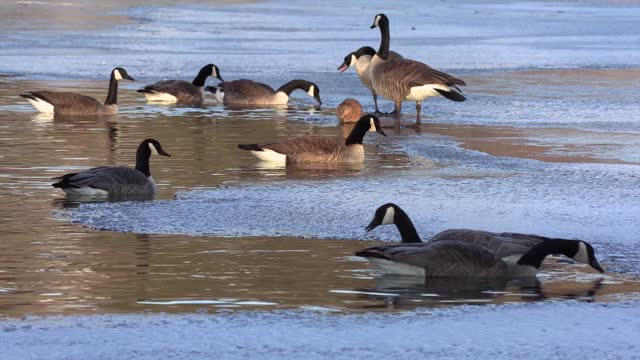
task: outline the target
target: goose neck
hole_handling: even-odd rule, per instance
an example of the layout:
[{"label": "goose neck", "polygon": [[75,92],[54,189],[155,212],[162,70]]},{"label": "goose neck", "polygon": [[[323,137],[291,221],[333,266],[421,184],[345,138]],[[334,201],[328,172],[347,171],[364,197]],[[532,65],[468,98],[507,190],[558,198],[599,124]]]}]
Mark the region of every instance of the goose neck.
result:
[{"label": "goose neck", "polygon": [[113,72],[111,75],[109,86],[108,95],[106,99],[104,104],[107,105],[117,105],[118,83],[118,79],[117,81]]},{"label": "goose neck", "polygon": [[135,169],[141,172],[147,177],[151,176],[149,162],[151,154],[151,151],[148,144],[144,143],[138,147],[136,155],[136,164]]},{"label": "goose neck", "polygon": [[422,241],[418,234],[416,229],[414,225],[408,216],[404,211],[400,209],[396,209],[396,212],[394,221],[397,228],[401,235],[401,239],[402,243],[421,243]]},{"label": "goose neck", "polygon": [[387,60],[389,56],[390,38],[389,26],[388,21],[381,21],[379,25],[381,35],[381,39],[380,46],[377,52],[377,56],[378,56],[384,60]]}]

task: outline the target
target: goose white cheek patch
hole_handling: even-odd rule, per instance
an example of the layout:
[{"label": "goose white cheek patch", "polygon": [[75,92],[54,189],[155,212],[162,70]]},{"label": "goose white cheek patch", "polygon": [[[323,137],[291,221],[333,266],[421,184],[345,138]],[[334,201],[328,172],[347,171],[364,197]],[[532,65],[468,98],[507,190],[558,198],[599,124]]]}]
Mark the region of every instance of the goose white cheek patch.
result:
[{"label": "goose white cheek patch", "polygon": [[315,88],[312,84],[307,92],[307,93],[310,97],[314,97],[314,88]]},{"label": "goose white cheek patch", "polygon": [[578,253],[574,256],[574,260],[580,262],[585,263],[589,263],[589,259],[588,252],[586,246],[583,242],[580,242],[579,247]]},{"label": "goose white cheek patch", "polygon": [[114,70],[114,78],[117,80],[122,80],[123,78],[120,72],[118,71],[120,70]]},{"label": "goose white cheek patch", "polygon": [[357,59],[355,55],[351,55],[351,58],[349,66],[353,66],[357,63]]},{"label": "goose white cheek patch", "polygon": [[380,16],[378,16],[380,15],[376,16],[374,22],[375,26],[379,26],[379,24]]},{"label": "goose white cheek patch", "polygon": [[[370,126],[369,131],[372,132],[376,132],[377,130],[375,125],[374,120],[373,118],[370,118]],[[392,209],[391,207],[390,209]]]},{"label": "goose white cheek patch", "polygon": [[159,154],[155,146],[151,143],[148,144],[150,149],[152,153],[152,154],[156,155],[160,155]]},{"label": "goose white cheek patch", "polygon": [[215,66],[212,70],[211,76],[213,77],[217,77],[217,72]]},{"label": "goose white cheek patch", "polygon": [[388,207],[381,223],[382,225],[386,225],[393,224],[394,222],[395,211],[393,207]]}]

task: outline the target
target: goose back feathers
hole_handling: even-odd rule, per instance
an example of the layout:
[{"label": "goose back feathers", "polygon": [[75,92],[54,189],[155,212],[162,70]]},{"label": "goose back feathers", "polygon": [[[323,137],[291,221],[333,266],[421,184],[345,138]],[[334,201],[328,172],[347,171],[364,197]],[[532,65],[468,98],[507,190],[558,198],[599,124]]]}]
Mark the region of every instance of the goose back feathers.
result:
[{"label": "goose back feathers", "polygon": [[137,91],[145,95],[147,101],[161,101],[182,104],[200,104],[204,99],[204,88],[207,77],[211,76],[223,81],[221,77],[220,72],[217,66],[213,64],[209,64],[202,67],[191,83],[183,80],[163,80],[147,86]]},{"label": "goose back feathers", "polygon": [[365,134],[371,130],[386,136],[377,117],[373,115],[364,115],[356,124],[348,137],[344,139],[340,136],[303,136],[279,141],[275,141],[256,144],[241,144],[237,146],[241,149],[250,151],[253,155],[264,161],[284,162],[288,164],[295,163],[326,163],[330,164],[341,163],[359,163],[364,161],[364,149],[362,144]]},{"label": "goose back feathers", "polygon": [[107,98],[103,104],[91,97],[79,94],[67,92],[41,91],[20,94],[21,97],[25,98],[39,111],[44,113],[65,114],[113,114],[117,113],[117,103],[118,81],[125,79],[135,81],[126,71],[124,68],[119,67],[112,69]]},{"label": "goose back feathers", "polygon": [[59,180],[51,186],[59,188],[69,195],[77,195],[106,197],[134,195],[150,195],[154,194],[156,190],[156,186],[151,174],[149,164],[149,160],[152,154],[167,156],[171,156],[162,147],[158,141],[154,139],[146,139],[138,146],[136,156],[136,164],[135,168],[123,166],[102,166],[75,173],[70,173],[53,179]]},{"label": "goose back feathers", "polygon": [[314,83],[304,80],[299,79],[290,81],[275,90],[267,84],[244,79],[227,82],[223,82],[215,86],[210,86],[205,89],[213,93],[218,101],[226,105],[284,105],[288,103],[290,94],[294,91],[298,89],[302,90],[321,104],[320,93],[319,87]]}]

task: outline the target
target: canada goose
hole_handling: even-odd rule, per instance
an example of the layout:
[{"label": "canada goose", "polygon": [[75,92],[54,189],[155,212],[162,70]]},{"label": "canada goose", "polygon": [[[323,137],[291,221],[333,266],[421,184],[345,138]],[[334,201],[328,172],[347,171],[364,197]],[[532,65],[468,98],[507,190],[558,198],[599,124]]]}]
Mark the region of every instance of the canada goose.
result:
[{"label": "canada goose", "polygon": [[391,60],[389,52],[390,35],[389,30],[389,19],[383,14],[377,14],[371,28],[380,27],[381,37],[380,48],[371,60],[370,69],[371,82],[375,92],[384,97],[395,102],[397,111],[396,116],[398,127],[400,123],[400,117],[402,101],[416,101],[416,124],[420,126],[421,101],[433,96],[441,95],[450,100],[460,102],[466,100],[457,85],[466,85],[464,81],[434,69],[424,63],[407,59]]},{"label": "canada goose", "polygon": [[[371,91],[374,101],[376,114],[381,114],[378,107],[377,100],[377,95],[372,85],[369,67],[372,57],[375,55],[375,51],[372,47],[364,46],[355,51],[348,54],[344,57],[344,62],[338,67],[338,71],[342,72],[346,71],[349,67],[355,66],[357,74],[362,84]],[[404,59],[401,55],[393,51],[389,51],[389,60]],[[397,112],[397,109],[393,110]]]},{"label": "canada goose", "polygon": [[[431,255],[433,250],[430,246],[438,244],[455,243],[462,243],[471,246],[469,253],[484,252],[475,250],[475,248],[480,248],[489,252],[494,257],[504,263],[508,272],[508,276],[534,276],[546,256],[552,254],[562,254],[579,262],[588,264],[599,272],[604,272],[596,259],[593,247],[587,242],[580,240],[557,239],[533,235],[514,233],[494,233],[485,231],[462,229],[453,229],[440,232],[423,244],[412,222],[404,210],[395,204],[389,203],[381,206],[376,210],[374,218],[366,228],[367,233],[381,225],[395,224],[401,235],[403,243],[410,247],[416,245],[415,252],[427,251]],[[399,261],[392,256],[381,260],[373,260],[373,262],[390,271],[406,271],[413,275],[420,271],[412,268],[406,268],[405,263],[395,268],[395,264],[386,262],[383,260]],[[424,250],[419,246],[425,246]]]},{"label": "canada goose", "polygon": [[373,115],[364,115],[357,122],[348,137],[344,139],[340,136],[302,136],[284,140],[254,144],[238,144],[239,149],[248,150],[259,159],[265,161],[271,161],[289,164],[294,163],[323,163],[327,164],[348,163],[360,163],[364,161],[364,148],[362,144],[365,134],[370,130],[386,136],[380,125],[379,119]]},{"label": "canada goose", "polygon": [[123,79],[135,81],[122,67],[117,67],[112,70],[110,80],[108,95],[103,105],[95,99],[84,95],[74,93],[64,92],[42,91],[32,92],[25,94],[20,94],[20,96],[25,98],[39,111],[43,113],[66,114],[113,114],[117,113],[117,99],[118,81]]},{"label": "canada goose", "polygon": [[135,169],[125,166],[100,166],[76,173],[70,173],[56,178],[58,181],[52,184],[53,187],[61,189],[69,195],[76,195],[102,197],[113,196],[140,195],[149,195],[154,194],[156,190],[156,186],[150,172],[149,163],[149,159],[152,154],[170,157],[171,155],[163,150],[159,142],[154,139],[145,139],[137,148]]},{"label": "canada goose", "polygon": [[227,82],[223,82],[215,86],[209,86],[205,89],[214,94],[217,100],[225,105],[285,105],[288,103],[290,94],[297,89],[301,89],[321,104],[320,93],[319,87],[314,83],[304,80],[293,80],[286,83],[276,90],[266,84],[244,79]]},{"label": "canada goose", "polygon": [[147,86],[136,91],[144,94],[148,101],[161,101],[182,104],[200,104],[204,99],[204,88],[207,77],[210,76],[215,77],[222,81],[221,75],[217,66],[213,64],[208,64],[201,68],[197,75],[191,83],[183,80],[163,80]]},{"label": "canada goose", "polygon": [[363,111],[361,104],[356,100],[352,98],[348,98],[342,101],[336,109],[336,115],[340,123],[354,123],[358,121],[362,117]]}]

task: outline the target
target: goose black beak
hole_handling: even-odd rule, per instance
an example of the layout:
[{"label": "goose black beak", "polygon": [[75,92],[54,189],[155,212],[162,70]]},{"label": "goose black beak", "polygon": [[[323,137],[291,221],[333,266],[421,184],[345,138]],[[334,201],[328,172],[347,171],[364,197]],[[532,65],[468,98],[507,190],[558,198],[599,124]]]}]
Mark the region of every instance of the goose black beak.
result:
[{"label": "goose black beak", "polygon": [[343,64],[336,69],[340,72],[343,72],[347,70],[348,68],[347,64],[343,62]]},{"label": "goose black beak", "polygon": [[595,258],[591,258],[589,262],[589,265],[596,270],[601,273],[603,273],[605,272],[604,269],[603,269]]},{"label": "goose black beak", "polygon": [[370,28],[371,29],[373,29],[377,27],[375,23],[371,25]]},{"label": "goose black beak", "polygon": [[221,82],[225,82],[224,81],[221,77],[221,76],[218,75],[216,78],[220,80]]},{"label": "goose black beak", "polygon": [[163,150],[158,151],[158,154],[164,156],[171,157],[171,155],[167,152]]},{"label": "goose black beak", "polygon": [[377,129],[376,132],[386,137],[387,137],[386,133],[380,128],[381,129]]},{"label": "goose black beak", "polygon": [[376,223],[376,219],[374,218],[371,222],[365,229],[366,232],[369,232],[377,227],[379,224]]},{"label": "goose black beak", "polygon": [[132,81],[136,81],[135,79],[127,74],[128,75],[126,75],[122,78]]}]

